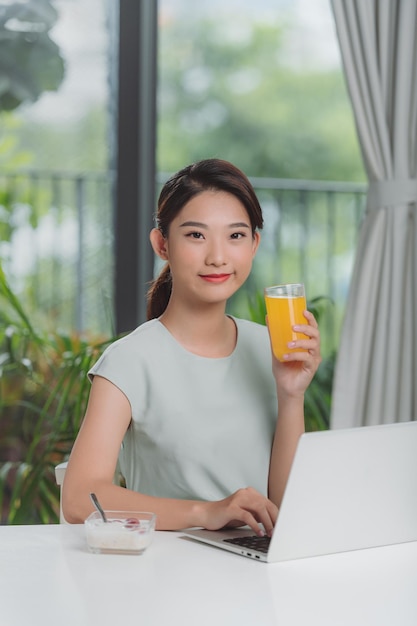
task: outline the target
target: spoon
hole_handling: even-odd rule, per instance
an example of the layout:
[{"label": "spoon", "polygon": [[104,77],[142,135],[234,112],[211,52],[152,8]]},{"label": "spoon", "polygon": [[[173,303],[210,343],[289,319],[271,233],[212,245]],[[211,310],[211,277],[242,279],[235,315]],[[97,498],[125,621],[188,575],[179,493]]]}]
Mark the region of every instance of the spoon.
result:
[{"label": "spoon", "polygon": [[90,497],[95,507],[100,514],[104,523],[107,523],[108,521],[105,514],[103,509],[99,502],[95,493],[90,493]]}]

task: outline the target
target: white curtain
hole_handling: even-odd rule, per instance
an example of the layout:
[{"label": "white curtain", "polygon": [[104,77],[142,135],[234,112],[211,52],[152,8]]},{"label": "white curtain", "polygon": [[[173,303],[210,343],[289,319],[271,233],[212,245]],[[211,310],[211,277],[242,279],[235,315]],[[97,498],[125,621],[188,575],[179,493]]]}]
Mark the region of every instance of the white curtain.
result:
[{"label": "white curtain", "polygon": [[412,420],[417,419],[417,190],[417,0],[331,0],[346,78],[369,184],[366,214],[361,228],[335,373],[331,422],[332,428],[359,426]]}]

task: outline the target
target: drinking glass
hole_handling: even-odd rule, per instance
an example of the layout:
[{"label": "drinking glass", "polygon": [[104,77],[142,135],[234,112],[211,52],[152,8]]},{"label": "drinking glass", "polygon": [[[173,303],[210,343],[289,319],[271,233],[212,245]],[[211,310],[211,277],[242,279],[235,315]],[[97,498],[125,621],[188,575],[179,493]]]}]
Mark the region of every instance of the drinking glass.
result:
[{"label": "drinking glass", "polygon": [[264,293],[267,313],[268,317],[268,324],[271,337],[272,347],[274,354],[278,360],[284,361],[284,354],[304,350],[300,348],[289,348],[287,343],[307,337],[302,333],[295,332],[292,327],[298,324],[306,324],[307,322],[303,314],[306,309],[306,301],[304,285],[300,283],[291,283],[272,286],[264,288]]}]

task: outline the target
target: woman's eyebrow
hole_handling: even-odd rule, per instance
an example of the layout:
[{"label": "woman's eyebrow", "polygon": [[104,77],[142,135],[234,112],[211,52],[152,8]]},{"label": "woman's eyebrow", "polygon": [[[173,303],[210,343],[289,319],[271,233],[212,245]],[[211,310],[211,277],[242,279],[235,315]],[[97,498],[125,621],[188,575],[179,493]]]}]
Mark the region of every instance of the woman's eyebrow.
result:
[{"label": "woman's eyebrow", "polygon": [[180,223],[180,227],[194,227],[206,229],[209,227],[206,224],[198,222],[192,221],[187,221],[181,224]]},{"label": "woman's eyebrow", "polygon": [[242,222],[238,222],[229,225],[230,228],[246,228],[250,229],[251,228],[249,224]]},{"label": "woman's eyebrow", "polygon": [[[202,223],[193,221],[187,221],[181,224],[180,223],[180,228],[185,227],[194,227],[198,228],[207,229],[209,228],[207,224]],[[250,229],[250,225],[246,223],[242,222],[236,222],[238,223],[233,223],[228,225],[228,228],[245,228]]]}]

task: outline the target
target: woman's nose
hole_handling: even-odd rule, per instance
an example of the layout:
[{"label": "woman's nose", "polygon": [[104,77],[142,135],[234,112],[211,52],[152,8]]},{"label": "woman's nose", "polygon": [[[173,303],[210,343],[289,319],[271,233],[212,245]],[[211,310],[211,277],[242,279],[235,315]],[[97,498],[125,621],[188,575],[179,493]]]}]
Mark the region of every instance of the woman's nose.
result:
[{"label": "woman's nose", "polygon": [[226,253],[223,245],[219,242],[212,242],[209,247],[207,251],[206,260],[206,264],[209,265],[220,266],[226,264]]}]

